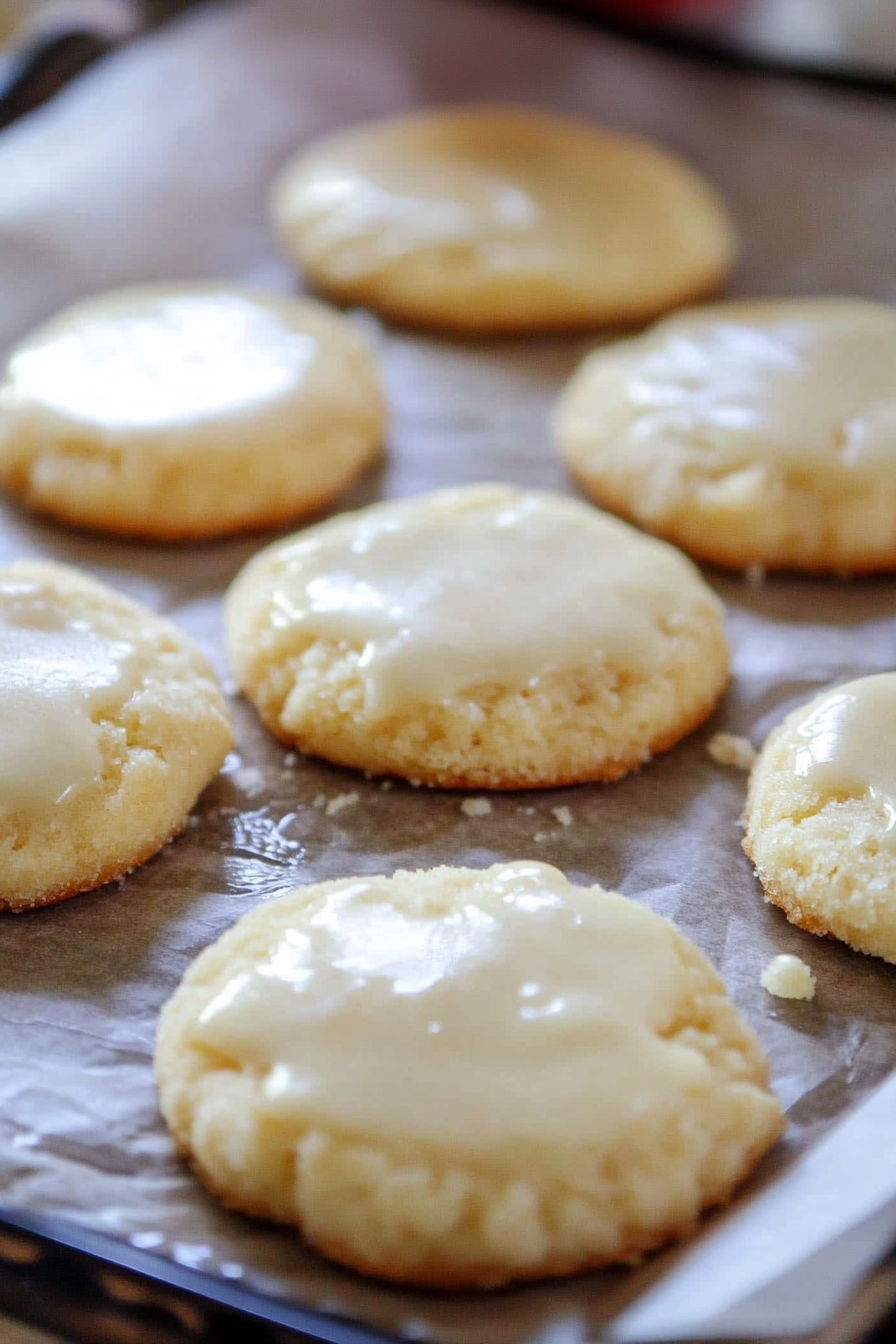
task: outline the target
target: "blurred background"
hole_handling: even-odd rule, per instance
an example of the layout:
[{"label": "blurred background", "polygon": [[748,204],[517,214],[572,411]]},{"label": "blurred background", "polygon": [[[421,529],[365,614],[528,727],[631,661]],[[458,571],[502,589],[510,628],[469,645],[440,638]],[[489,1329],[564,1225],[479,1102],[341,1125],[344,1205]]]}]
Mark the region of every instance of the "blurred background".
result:
[{"label": "blurred background", "polygon": [[787,64],[860,78],[892,80],[896,87],[896,0],[606,0],[591,7],[618,20],[631,22],[705,45],[764,61]]},{"label": "blurred background", "polygon": [[[526,0],[540,8],[578,14],[608,27],[635,33],[648,40],[742,62],[763,64],[851,83],[862,83],[896,90],[896,0],[563,0],[559,2]],[[190,0],[0,0],[0,98],[21,75],[23,63],[42,62],[41,78],[49,84],[81,66],[105,49],[186,6]]]}]

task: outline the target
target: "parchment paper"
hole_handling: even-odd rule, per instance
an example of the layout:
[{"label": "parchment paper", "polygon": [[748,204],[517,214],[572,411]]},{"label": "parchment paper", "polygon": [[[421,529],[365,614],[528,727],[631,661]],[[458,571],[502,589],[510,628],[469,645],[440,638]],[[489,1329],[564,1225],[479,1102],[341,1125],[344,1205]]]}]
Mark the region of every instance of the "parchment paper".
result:
[{"label": "parchment paper", "polygon": [[[378,784],[318,762],[291,762],[237,701],[239,753],[201,801],[191,830],[123,884],[0,924],[0,1198],[23,1207],[57,1211],[184,1263],[413,1337],[491,1341],[582,1337],[664,1270],[674,1252],[636,1273],[619,1272],[472,1299],[398,1292],[353,1277],[305,1252],[291,1235],[221,1212],[176,1159],[156,1110],[150,1067],[155,1016],[191,959],[252,905],[301,882],[448,862],[478,865],[530,856],[623,891],[671,918],[708,953],[770,1052],[776,1088],[790,1112],[790,1135],[759,1176],[766,1181],[896,1065],[896,971],[792,928],[764,902],[737,841],[745,777],[712,764],[704,744],[718,728],[750,735],[756,744],[789,707],[829,682],[891,667],[896,661],[896,588],[891,581],[843,584],[778,578],[754,587],[737,577],[707,573],[729,609],[735,680],[712,725],[618,785],[495,797],[490,817],[464,816],[460,796]],[[733,289],[740,294],[854,293],[896,300],[896,109],[893,104],[695,67],[520,11],[431,0],[260,0],[198,11],[109,59],[0,139],[0,339],[6,344],[66,301],[125,280],[223,275],[289,289],[297,283],[277,252],[264,213],[268,180],[289,151],[327,128],[404,108],[464,99],[514,99],[578,112],[650,135],[684,154],[717,182],[739,220],[744,256]],[[526,485],[569,488],[549,440],[546,413],[589,342],[565,340],[456,344],[386,331],[360,314],[377,341],[394,410],[388,461],[345,501],[346,507],[444,484],[499,478]],[[226,678],[219,597],[262,538],[226,545],[164,549],[98,540],[34,521],[0,505],[0,561],[40,554],[84,567],[184,625]],[[764,994],[758,975],[772,954],[785,950],[808,958],[819,979],[815,1003],[789,1005]],[[326,801],[349,792],[359,801],[328,815]]]}]

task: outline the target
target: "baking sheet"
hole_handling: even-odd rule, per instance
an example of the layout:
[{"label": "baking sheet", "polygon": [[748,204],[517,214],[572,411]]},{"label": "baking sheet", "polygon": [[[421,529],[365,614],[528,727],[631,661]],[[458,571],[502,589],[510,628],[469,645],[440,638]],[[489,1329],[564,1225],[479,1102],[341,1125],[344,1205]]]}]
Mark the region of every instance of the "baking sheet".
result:
[{"label": "baking sheet", "polygon": [[[842,584],[776,578],[758,586],[712,571],[706,575],[728,605],[735,681],[709,727],[620,784],[495,797],[489,817],[464,816],[460,796],[381,784],[315,761],[294,762],[236,701],[238,752],[198,806],[196,826],[123,884],[0,924],[0,1200],[75,1218],[180,1262],[407,1336],[506,1344],[539,1336],[574,1341],[592,1332],[675,1260],[673,1251],[644,1267],[475,1298],[401,1292],[350,1276],[303,1250],[291,1235],[221,1212],[175,1158],[156,1111],[150,1066],[155,1016],[192,957],[250,907],[302,882],[446,862],[480,865],[524,856],[555,863],[577,881],[614,886],[672,919],[707,951],[770,1052],[776,1087],[790,1114],[790,1134],[753,1184],[773,1175],[896,1065],[896,970],[795,930],[763,902],[737,840],[745,777],[711,763],[704,744],[719,728],[760,739],[788,708],[828,682],[892,667],[896,661],[896,588],[891,581]],[[744,294],[857,293],[896,301],[896,112],[891,104],[700,68],[513,9],[428,0],[258,0],[204,8],[111,58],[0,139],[0,340],[5,345],[65,302],[122,281],[222,275],[291,290],[297,282],[279,257],[264,213],[267,182],[288,153],[321,131],[359,119],[452,100],[513,99],[576,112],[654,136],[705,169],[730,201],[742,233],[743,257],[732,291]],[[389,458],[344,501],[347,507],[445,484],[500,478],[524,485],[570,489],[549,442],[547,411],[589,340],[451,343],[387,331],[361,314],[380,351],[393,410]],[[120,544],[38,523],[0,504],[0,561],[37,554],[82,566],[176,620],[196,638],[225,679],[220,594],[261,540],[168,549]],[[782,950],[808,958],[819,979],[815,1003],[788,1005],[759,987],[760,969]],[[358,800],[337,811],[326,803],[348,793]]]}]

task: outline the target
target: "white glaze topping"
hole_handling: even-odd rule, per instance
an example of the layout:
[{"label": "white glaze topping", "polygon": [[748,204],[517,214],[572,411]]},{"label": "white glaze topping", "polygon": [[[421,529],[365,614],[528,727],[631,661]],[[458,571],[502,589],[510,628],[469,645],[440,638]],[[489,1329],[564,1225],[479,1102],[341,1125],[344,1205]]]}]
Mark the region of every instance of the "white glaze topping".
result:
[{"label": "white glaze topping", "polygon": [[538,198],[550,193],[550,179],[541,182],[531,173],[513,173],[513,164],[506,165],[511,174],[447,154],[429,164],[409,161],[321,165],[303,178],[301,213],[315,220],[314,247],[327,255],[334,279],[345,282],[368,275],[418,251],[432,247],[489,248],[489,260],[496,269],[509,268],[535,272],[559,263],[557,242],[570,231],[559,221],[546,219]]},{"label": "white glaze topping", "polygon": [[616,671],[644,674],[662,662],[668,634],[697,608],[716,610],[715,600],[685,557],[580,503],[562,497],[484,485],[381,506],[285,543],[278,551],[270,617],[275,627],[301,629],[363,650],[358,666],[365,682],[367,711],[384,714],[408,701],[441,702],[474,686],[532,687],[551,669],[586,670],[606,662]]},{"label": "white glaze topping", "polygon": [[296,393],[318,355],[318,339],[289,318],[286,305],[228,287],[200,286],[143,287],[118,292],[78,305],[34,334],[10,358],[2,399],[8,404],[35,403],[55,414],[114,431],[186,426],[196,421],[251,413]]},{"label": "white glaze topping", "polygon": [[636,417],[623,433],[634,449],[644,440],[666,437],[691,443],[705,455],[709,465],[759,465],[810,472],[813,479],[863,478],[896,464],[896,311],[882,305],[853,300],[820,300],[726,303],[674,317],[607,358],[598,353],[595,366],[622,385],[621,396]]},{"label": "white glaze topping", "polygon": [[682,1012],[690,984],[672,927],[632,901],[571,885],[556,868],[520,861],[491,870],[449,914],[393,902],[386,878],[348,880],[324,896],[254,963],[246,964],[204,1007],[190,1030],[195,1043],[259,1074],[266,1108],[274,1112],[300,1113],[308,1122],[396,1141],[442,1142],[473,1151],[514,1141],[601,1143],[643,1112],[680,1104],[681,1092],[705,1086],[710,1071],[702,1054],[660,1036]]},{"label": "white glaze topping", "polygon": [[809,782],[820,794],[845,797],[868,796],[881,805],[887,821],[883,836],[889,845],[896,845],[896,672],[869,676],[840,686],[810,705],[808,713],[792,730],[791,737],[795,773]]},{"label": "white glaze topping", "polygon": [[45,811],[75,796],[99,779],[103,766],[95,717],[106,708],[124,702],[128,663],[135,650],[126,641],[110,641],[97,636],[86,621],[65,619],[57,605],[32,585],[8,581],[0,584],[0,806],[30,812]]}]

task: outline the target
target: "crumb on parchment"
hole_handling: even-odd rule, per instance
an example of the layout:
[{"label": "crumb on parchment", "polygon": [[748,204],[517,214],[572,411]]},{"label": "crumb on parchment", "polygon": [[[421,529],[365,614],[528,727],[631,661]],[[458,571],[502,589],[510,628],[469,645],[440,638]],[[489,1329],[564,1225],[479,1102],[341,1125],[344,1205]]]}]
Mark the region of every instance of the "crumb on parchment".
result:
[{"label": "crumb on parchment", "polygon": [[338,794],[327,802],[325,808],[325,816],[330,817],[335,816],[343,810],[356,804],[359,800],[359,794],[356,792]]},{"label": "crumb on parchment", "polygon": [[559,824],[565,828],[573,824],[573,816],[570,809],[566,806],[559,806],[551,809],[552,814]]},{"label": "crumb on parchment", "polygon": [[263,793],[265,788],[264,776],[259,768],[251,766],[241,766],[230,772],[230,777],[240,791],[244,793],[250,798],[256,797]]},{"label": "crumb on parchment", "polygon": [[816,980],[809,965],[796,956],[789,954],[781,954],[774,957],[763,970],[760,977],[760,982],[763,988],[776,997],[793,1000],[811,1000],[815,997]]},{"label": "crumb on parchment", "polygon": [[707,744],[707,752],[717,764],[734,767],[748,772],[756,760],[757,752],[747,738],[727,733],[716,733]]},{"label": "crumb on parchment", "polygon": [[472,817],[481,817],[491,814],[492,810],[492,804],[487,798],[481,797],[472,797],[464,800],[460,806],[461,811],[467,816]]}]

